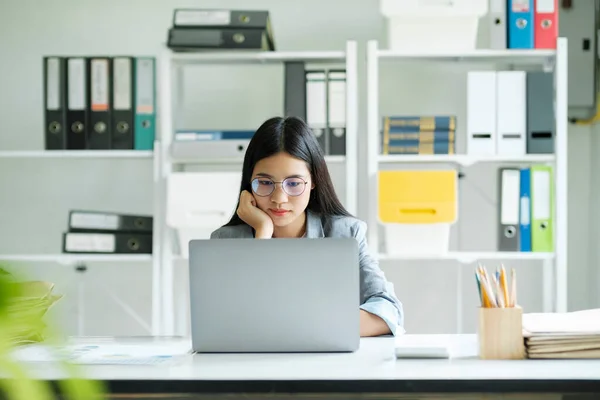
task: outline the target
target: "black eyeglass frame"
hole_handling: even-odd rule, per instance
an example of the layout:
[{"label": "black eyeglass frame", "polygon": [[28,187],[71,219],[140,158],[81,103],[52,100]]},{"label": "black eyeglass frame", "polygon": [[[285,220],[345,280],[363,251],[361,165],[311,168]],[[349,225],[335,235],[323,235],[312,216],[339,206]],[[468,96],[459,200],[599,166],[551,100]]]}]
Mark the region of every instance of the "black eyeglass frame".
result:
[{"label": "black eyeglass frame", "polygon": [[[305,191],[308,183],[309,182],[299,177],[293,177],[287,178],[282,181],[278,182],[266,177],[255,177],[250,183],[250,187],[253,193],[260,197],[266,197],[271,195],[275,190],[276,184],[282,184],[282,190],[289,196],[296,197],[301,196]],[[261,195],[257,193],[254,189],[253,182],[262,180],[266,180],[270,181],[274,184],[272,189],[270,193],[265,195]],[[284,183],[291,179],[297,179],[303,182],[303,189],[301,193],[297,194],[291,194],[287,192],[285,188]]]}]

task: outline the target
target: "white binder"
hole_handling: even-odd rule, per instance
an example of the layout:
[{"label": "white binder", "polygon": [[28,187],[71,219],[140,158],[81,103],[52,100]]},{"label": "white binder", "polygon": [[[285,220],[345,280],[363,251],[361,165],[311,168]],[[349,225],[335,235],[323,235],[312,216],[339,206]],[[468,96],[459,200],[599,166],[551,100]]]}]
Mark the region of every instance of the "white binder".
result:
[{"label": "white binder", "polygon": [[526,112],[526,71],[499,71],[497,74],[497,108],[496,124],[497,154],[502,155],[520,156],[526,154],[526,132],[527,127]]},{"label": "white binder", "polygon": [[469,71],[467,78],[467,151],[468,155],[492,155],[496,154],[496,71]]},{"label": "white binder", "polygon": [[167,210],[166,221],[168,226],[177,231],[180,253],[186,259],[189,253],[188,244],[191,239],[208,239],[211,233],[227,222],[236,211],[235,208],[239,199],[241,178],[241,172],[180,172],[169,175],[167,182]]}]

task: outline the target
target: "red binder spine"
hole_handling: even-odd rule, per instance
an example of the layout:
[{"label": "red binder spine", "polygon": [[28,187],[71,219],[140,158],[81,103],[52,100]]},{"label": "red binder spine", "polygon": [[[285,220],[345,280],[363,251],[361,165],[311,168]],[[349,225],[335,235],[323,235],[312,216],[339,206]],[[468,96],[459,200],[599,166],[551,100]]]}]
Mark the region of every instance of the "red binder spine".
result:
[{"label": "red binder spine", "polygon": [[558,0],[535,0],[534,27],[535,25],[534,38],[534,47],[537,49],[555,49],[558,35]]}]

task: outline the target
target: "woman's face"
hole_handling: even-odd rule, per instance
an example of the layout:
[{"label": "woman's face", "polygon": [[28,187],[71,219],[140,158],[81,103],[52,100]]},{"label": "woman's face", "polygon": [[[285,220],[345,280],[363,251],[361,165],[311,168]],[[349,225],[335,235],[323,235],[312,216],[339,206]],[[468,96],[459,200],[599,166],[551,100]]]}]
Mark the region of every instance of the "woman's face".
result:
[{"label": "woman's face", "polygon": [[311,179],[310,172],[305,162],[284,152],[281,152],[270,157],[262,159],[256,164],[252,174],[252,193],[259,208],[270,216],[275,226],[282,227],[288,225],[304,212],[309,202],[310,193],[314,186]]}]

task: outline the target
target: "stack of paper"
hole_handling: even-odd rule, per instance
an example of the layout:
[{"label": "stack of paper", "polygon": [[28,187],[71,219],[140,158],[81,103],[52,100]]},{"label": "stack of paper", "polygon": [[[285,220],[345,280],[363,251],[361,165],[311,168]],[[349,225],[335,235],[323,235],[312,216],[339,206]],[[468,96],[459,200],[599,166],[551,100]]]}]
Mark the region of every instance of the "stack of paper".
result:
[{"label": "stack of paper", "polygon": [[34,281],[28,281],[26,282],[13,282],[9,284],[11,287],[7,308],[9,325],[8,330],[9,340],[12,345],[19,345],[43,341],[45,337],[46,325],[44,321],[44,317],[51,306],[55,304],[63,295],[57,295],[52,293],[54,284],[48,282]]},{"label": "stack of paper", "polygon": [[593,309],[566,313],[532,313],[523,315],[523,331],[528,358],[584,359],[595,358],[600,358],[600,309]]}]

